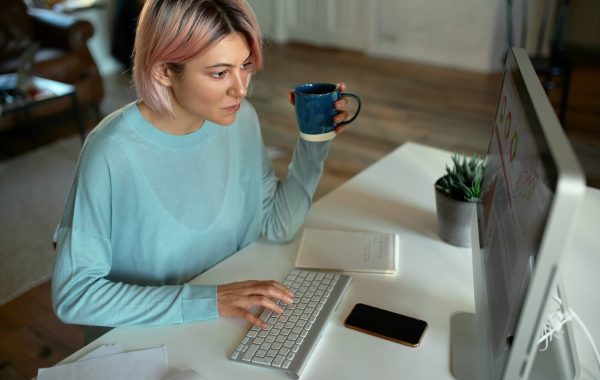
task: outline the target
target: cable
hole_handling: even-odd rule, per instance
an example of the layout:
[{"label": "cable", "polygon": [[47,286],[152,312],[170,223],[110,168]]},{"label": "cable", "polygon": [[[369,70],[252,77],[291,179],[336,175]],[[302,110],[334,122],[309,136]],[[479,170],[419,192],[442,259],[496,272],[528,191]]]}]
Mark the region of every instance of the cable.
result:
[{"label": "cable", "polygon": [[562,333],[562,327],[568,322],[572,320],[572,316],[569,312],[563,313],[560,309],[550,313],[546,322],[543,328],[543,333],[542,337],[538,340],[538,344],[545,343],[544,347],[539,350],[545,351],[554,337],[561,337],[557,334]]},{"label": "cable", "polygon": [[573,317],[573,318],[580,326],[585,334],[591,345],[597,362],[600,369],[600,355],[596,345],[589,331],[577,314],[571,309],[570,308],[570,312]]},{"label": "cable", "polygon": [[[559,333],[562,333],[562,327],[568,322],[574,320],[578,323],[590,343],[594,353],[595,358],[600,370],[600,354],[591,334],[581,319],[572,308],[568,307],[568,310],[563,312],[561,309],[551,312],[548,317],[542,329],[542,337],[538,340],[538,344],[545,343],[544,347],[539,350],[545,351],[554,337],[560,338]],[[561,299],[556,296],[552,298],[560,305],[563,306]]]}]

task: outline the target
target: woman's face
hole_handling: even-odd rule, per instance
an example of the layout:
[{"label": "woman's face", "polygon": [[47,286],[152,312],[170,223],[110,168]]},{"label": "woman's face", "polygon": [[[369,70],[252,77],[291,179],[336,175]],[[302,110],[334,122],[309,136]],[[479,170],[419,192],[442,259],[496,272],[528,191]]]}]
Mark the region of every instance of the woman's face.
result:
[{"label": "woman's face", "polygon": [[247,91],[253,70],[248,44],[241,33],[232,33],[205,51],[186,63],[183,72],[177,76],[169,72],[174,99],[173,107],[177,119],[197,120],[201,124],[205,119],[221,125],[229,125],[234,122],[242,99],[247,95]]}]

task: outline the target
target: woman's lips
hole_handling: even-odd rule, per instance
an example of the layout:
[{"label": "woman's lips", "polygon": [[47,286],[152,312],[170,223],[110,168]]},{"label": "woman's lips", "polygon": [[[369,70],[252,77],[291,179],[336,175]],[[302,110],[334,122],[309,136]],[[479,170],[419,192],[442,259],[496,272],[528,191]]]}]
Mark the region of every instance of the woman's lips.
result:
[{"label": "woman's lips", "polygon": [[226,107],[223,109],[229,112],[237,112],[240,108],[240,104],[239,104],[228,107]]}]

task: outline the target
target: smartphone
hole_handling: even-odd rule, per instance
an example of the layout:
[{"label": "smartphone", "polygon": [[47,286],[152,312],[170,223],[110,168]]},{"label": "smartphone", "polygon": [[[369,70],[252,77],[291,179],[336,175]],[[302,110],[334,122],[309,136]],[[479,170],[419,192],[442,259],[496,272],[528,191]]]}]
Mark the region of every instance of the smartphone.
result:
[{"label": "smartphone", "polygon": [[425,321],[368,305],[359,303],[354,306],[344,323],[345,326],[362,332],[409,346],[414,347],[419,346],[422,337],[428,325]]}]

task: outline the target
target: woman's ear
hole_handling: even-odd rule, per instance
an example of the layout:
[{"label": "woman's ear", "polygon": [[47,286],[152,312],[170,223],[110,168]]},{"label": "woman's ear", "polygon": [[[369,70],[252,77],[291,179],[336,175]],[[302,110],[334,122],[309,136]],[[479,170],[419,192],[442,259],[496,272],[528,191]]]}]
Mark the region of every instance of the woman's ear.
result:
[{"label": "woman's ear", "polygon": [[158,63],[153,67],[152,74],[155,80],[161,84],[166,87],[172,87],[172,80],[173,72],[169,69],[167,64],[163,62],[164,63]]}]

